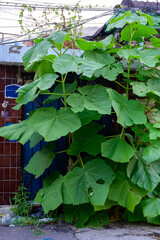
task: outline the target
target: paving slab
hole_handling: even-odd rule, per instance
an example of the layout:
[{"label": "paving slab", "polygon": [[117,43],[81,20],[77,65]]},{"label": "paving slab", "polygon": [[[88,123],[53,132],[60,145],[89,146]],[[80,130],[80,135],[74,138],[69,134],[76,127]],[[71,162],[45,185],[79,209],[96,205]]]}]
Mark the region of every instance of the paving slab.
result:
[{"label": "paving slab", "polygon": [[37,227],[29,226],[18,227],[4,226],[0,226],[0,240],[43,240],[48,238],[55,240],[147,240],[160,239],[160,227],[156,226],[146,225],[139,223],[140,224],[120,223],[112,223],[103,228],[99,229],[92,229],[88,228],[78,229],[72,225],[61,222],[53,225],[45,225]]}]

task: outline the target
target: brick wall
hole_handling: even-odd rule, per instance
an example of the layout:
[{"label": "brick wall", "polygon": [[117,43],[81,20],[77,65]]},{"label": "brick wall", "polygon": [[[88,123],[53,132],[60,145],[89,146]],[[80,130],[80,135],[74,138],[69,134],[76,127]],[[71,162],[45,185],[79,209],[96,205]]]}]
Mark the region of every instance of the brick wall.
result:
[{"label": "brick wall", "polygon": [[[21,146],[18,142],[14,141],[10,141],[0,137],[0,205],[9,204],[14,192],[16,191],[20,183],[21,169]],[[22,117],[21,110],[18,111],[12,110],[12,107],[16,105],[15,100],[13,99],[5,99],[4,95],[4,91],[5,85],[16,84],[17,84],[17,79],[18,67],[14,66],[10,66],[0,65],[0,127],[4,126],[5,124],[12,123],[17,123],[22,120],[21,119]],[[1,105],[5,102],[3,101],[7,101],[7,107],[5,108]]]}]

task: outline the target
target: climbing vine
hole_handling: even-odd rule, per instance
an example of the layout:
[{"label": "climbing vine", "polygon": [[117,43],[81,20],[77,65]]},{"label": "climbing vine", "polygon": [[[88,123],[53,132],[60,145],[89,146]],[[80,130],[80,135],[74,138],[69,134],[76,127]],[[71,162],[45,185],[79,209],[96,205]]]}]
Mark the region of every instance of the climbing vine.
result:
[{"label": "climbing vine", "polygon": [[[67,4],[60,5],[46,4],[43,6],[41,6],[43,9],[41,16],[40,15],[37,11],[38,5],[22,4],[21,9],[20,7],[19,19],[18,21],[21,27],[21,32],[25,34],[28,34],[30,38],[32,34],[35,33],[39,34],[41,36],[49,32],[51,33],[56,30],[68,31],[71,35],[76,36],[80,36],[82,35],[83,23],[86,22],[82,20],[82,11],[84,7],[84,6],[81,5],[79,1],[77,1],[74,6],[71,6]],[[85,8],[92,9],[92,5],[89,5]],[[26,17],[30,20],[26,23]],[[33,29],[31,30],[30,25],[32,25]],[[98,5],[97,3],[96,8]]]},{"label": "climbing vine", "polygon": [[[146,221],[150,223],[160,224],[160,111],[160,72],[159,68],[160,48],[160,42],[157,31],[154,27],[154,18],[140,12],[127,12],[110,21],[109,29],[122,29],[119,41],[111,35],[98,42],[91,42],[77,38],[73,41],[69,33],[58,31],[44,39],[37,39],[35,46],[25,53],[23,60],[26,71],[35,71],[34,81],[23,86],[19,89],[16,110],[18,110],[22,105],[35,100],[40,95],[48,96],[43,106],[31,112],[28,119],[16,124],[9,126],[0,129],[0,136],[11,140],[15,139],[24,145],[29,140],[31,149],[43,139],[46,141],[46,146],[41,150],[36,152],[24,169],[39,178],[54,160],[56,155],[55,148],[55,142],[62,137],[68,138],[68,148],[62,151],[68,157],[69,165],[67,174],[63,176],[56,170],[44,180],[44,186],[37,194],[35,201],[41,203],[45,213],[56,209],[63,204],[64,217],[65,221],[74,223],[80,227],[95,225],[100,226],[109,223],[111,210],[120,206],[124,218],[130,221]],[[98,122],[103,117],[111,114],[119,131],[110,136],[102,135],[101,129],[104,127]],[[63,49],[65,41],[69,41],[84,52],[80,57],[67,54],[68,48]],[[52,102],[61,99],[62,107],[58,110],[53,107],[46,107],[46,103]],[[69,73],[74,76],[73,81],[67,82]],[[83,79],[85,86],[80,86],[79,79]],[[103,85],[99,79],[103,76]],[[47,52],[52,48],[53,54]],[[116,91],[120,88],[121,92]]]}]

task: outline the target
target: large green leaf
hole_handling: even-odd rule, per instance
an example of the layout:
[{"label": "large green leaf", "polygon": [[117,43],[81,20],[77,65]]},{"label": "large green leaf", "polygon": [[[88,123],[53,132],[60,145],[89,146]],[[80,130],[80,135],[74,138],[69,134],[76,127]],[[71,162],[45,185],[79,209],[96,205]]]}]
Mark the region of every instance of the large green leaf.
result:
[{"label": "large green leaf", "polygon": [[28,64],[33,64],[34,62],[41,61],[43,58],[44,57],[48,54],[48,50],[53,46],[53,43],[49,41],[48,42],[48,38],[45,38],[45,39],[37,44],[32,48],[27,51],[23,56],[22,59],[25,67],[27,67]]},{"label": "large green leaf", "polygon": [[30,138],[30,148],[32,148],[38,144],[42,139],[43,141],[43,137],[37,132],[35,132],[35,134],[34,132]]},{"label": "large green leaf", "polygon": [[51,87],[55,82],[55,81],[58,77],[58,75],[49,73],[51,74],[46,74],[42,76],[38,79],[21,87],[17,90],[18,94],[18,98],[17,98],[16,102],[19,103],[18,105],[13,108],[16,110],[17,110],[22,106],[20,105],[27,104],[29,102],[34,100],[38,95],[36,93],[38,89],[43,90],[45,90]]},{"label": "large green leaf", "polygon": [[111,98],[112,105],[116,113],[117,117],[117,122],[121,124],[123,127],[130,126],[134,124],[142,124],[146,123],[146,117],[144,113],[144,108],[138,101],[132,100],[126,100],[128,99],[124,96],[111,89],[107,89],[107,91],[109,94],[110,100]]},{"label": "large green leaf", "polygon": [[101,149],[101,143],[105,141],[106,140],[104,136],[96,134],[101,130],[101,126],[98,124],[93,122],[88,125],[86,125],[81,128],[74,133],[73,141],[71,145],[68,150],[68,154],[71,155],[77,155],[81,152],[86,152],[91,155],[95,156],[100,153]]},{"label": "large green leaf", "polygon": [[48,55],[40,62],[39,62],[34,70],[35,71],[34,80],[36,80],[40,78],[41,76],[46,74],[51,73],[52,73],[53,75],[54,71],[52,67],[52,64],[54,60],[57,57],[54,55]]},{"label": "large green leaf", "polygon": [[[154,169],[160,176],[160,159],[158,160],[157,160],[153,162],[152,161],[149,165],[153,168],[154,168]],[[160,192],[159,187],[160,186],[155,187],[158,188],[153,190],[156,191],[156,195],[159,194],[159,190]],[[157,193],[157,191],[158,191],[158,192]]]},{"label": "large green leaf", "polygon": [[12,108],[15,110],[19,110],[20,108],[23,104],[28,104],[26,103],[31,102],[35,100],[35,98],[37,98],[39,94],[40,93],[36,91],[38,90],[37,84],[40,82],[38,81],[34,81],[30,83],[24,85],[18,89],[18,98],[16,99],[17,105]]},{"label": "large green leaf", "polygon": [[121,49],[116,53],[121,57],[126,59],[133,58],[140,59],[140,51],[136,49]]},{"label": "large green leaf", "polygon": [[28,126],[28,119],[19,123],[7,126],[0,128],[0,136],[10,140],[16,140],[22,144],[25,144],[30,138],[34,132],[33,128],[30,126]]},{"label": "large green leaf", "polygon": [[28,164],[24,169],[30,173],[34,174],[36,179],[37,178],[40,177],[44,172],[46,168],[48,168],[51,164],[53,160],[55,157],[55,153],[53,152],[55,145],[56,144],[50,143],[49,144],[45,146],[42,150],[36,152],[34,155],[30,160]]},{"label": "large green leaf", "polygon": [[77,168],[75,168],[65,176],[64,184],[66,188],[66,190],[71,199],[73,204],[76,205],[89,202],[90,201],[94,205],[104,205],[106,199],[108,194],[109,186],[112,182],[114,178],[115,178],[114,173],[110,167],[101,159],[94,159],[94,160],[87,162],[84,166],[84,168],[75,167]]},{"label": "large green leaf", "polygon": [[116,162],[129,162],[130,158],[131,159],[135,152],[135,149],[128,144],[124,139],[118,136],[118,137],[113,138],[102,143],[101,148],[102,156],[110,159]]},{"label": "large green leaf", "polygon": [[55,62],[53,64],[53,68],[55,71],[56,72],[63,74],[65,74],[69,72],[75,72],[79,75],[82,72],[79,67],[74,56],[67,54],[61,56],[56,58]]},{"label": "large green leaf", "polygon": [[111,33],[109,36],[108,36],[104,39],[99,42],[103,43],[103,48],[106,49],[110,49],[115,46],[115,39]]},{"label": "large green leaf", "polygon": [[59,31],[57,31],[52,34],[51,35],[48,39],[48,40],[52,42],[53,40],[54,44],[58,50],[61,50],[63,48],[64,42],[68,40],[69,41],[71,41],[70,34],[66,32],[58,30]]},{"label": "large green leaf", "polygon": [[117,63],[115,63],[110,66],[107,66],[102,69],[102,75],[104,78],[109,80],[112,81],[116,80],[117,76],[121,73],[123,73],[123,67],[121,63],[119,62]]},{"label": "large green leaf", "polygon": [[86,109],[85,108],[83,112],[78,112],[77,114],[80,120],[81,120],[81,124],[84,125],[88,124],[89,123],[93,120],[99,120],[101,118],[101,114],[97,113],[99,112],[94,111],[90,111]]},{"label": "large green leaf", "polygon": [[98,62],[99,63],[103,64],[105,66],[102,69],[100,68],[96,70],[95,69],[94,76],[97,77],[98,77],[102,75],[105,78],[111,81],[115,80],[118,75],[118,74],[123,72],[123,68],[121,63],[120,62],[116,62],[115,58],[108,53],[103,53],[96,51],[86,51],[85,54],[85,58],[89,60],[93,60]]},{"label": "large green leaf", "polygon": [[128,165],[127,170],[127,174],[129,178],[130,178],[132,182],[136,184],[140,187],[145,189],[151,192],[153,191],[158,184],[160,180],[160,176],[158,174],[151,165],[148,165],[143,159],[139,157],[140,158],[136,158],[132,159]]},{"label": "large green leaf", "polygon": [[70,72],[76,72],[79,76],[79,74],[83,73],[83,75],[89,78],[91,78],[93,75],[94,71],[98,69],[103,67],[105,65],[99,62],[93,60],[95,59],[90,59],[90,60],[82,58],[77,58],[79,57],[68,55],[70,54],[65,54],[55,59],[55,61],[53,64],[53,68],[55,71],[56,72],[60,72],[58,73],[64,74]]},{"label": "large green leaf", "polygon": [[160,47],[160,39],[155,37],[151,38],[150,39],[150,40],[153,46],[156,48]]},{"label": "large green leaf", "polygon": [[155,127],[154,128],[154,124],[148,123],[146,125],[147,129],[148,127],[150,140],[155,140],[160,137],[160,129],[159,129]]},{"label": "large green leaf", "polygon": [[97,84],[98,85],[87,86],[78,89],[79,93],[75,93],[70,96],[67,98],[67,102],[71,107],[72,111],[77,112],[82,112],[84,109],[96,111],[101,114],[110,114],[111,112],[111,103],[107,92],[105,87],[102,86]]},{"label": "large green leaf", "polygon": [[104,65],[105,67],[105,65],[109,65],[109,66],[116,62],[116,59],[108,53],[104,52],[92,51],[85,51],[85,58],[89,60],[93,60]]},{"label": "large green leaf", "polygon": [[142,205],[143,213],[145,217],[155,217],[159,215],[160,215],[160,199],[158,198],[152,198],[150,199],[145,199],[142,201]]},{"label": "large green leaf", "polygon": [[113,182],[110,187],[110,190],[108,196],[109,199],[115,201],[121,206],[125,207],[126,208],[130,211],[133,212],[136,205],[138,205],[142,198],[143,197],[146,195],[146,191],[131,183],[128,178],[127,179],[124,172],[118,172],[116,176],[116,178]]},{"label": "large green leaf", "polygon": [[156,160],[160,159],[160,142],[158,139],[157,141],[153,141],[152,143],[153,144],[149,146],[144,149],[143,155],[143,159],[144,159],[149,163],[150,163]]},{"label": "large green leaf", "polygon": [[[142,51],[135,49],[121,49],[116,53],[121,57],[127,59],[132,58],[139,59],[140,61],[140,62],[149,67],[156,67],[154,66],[158,63],[160,56],[160,49],[146,49]],[[148,60],[148,56],[150,60],[149,62]]]},{"label": "large green leaf", "polygon": [[121,16],[117,18],[112,19],[110,22],[110,24],[109,29],[116,28],[122,28],[128,23],[137,22],[143,25],[146,25],[147,23],[147,18],[144,16],[139,16],[135,13],[130,13],[132,12],[128,11]]},{"label": "large green leaf", "polygon": [[[54,171],[51,175],[44,180],[44,186],[42,189],[41,188],[37,194],[35,199],[34,200],[35,203],[41,203],[42,206],[45,213],[47,213],[51,210],[55,210],[59,205],[63,203],[64,199],[66,196],[66,194],[64,190],[63,180],[63,176],[61,175],[56,171]],[[71,204],[71,202],[69,201],[65,203],[67,204]]]},{"label": "large green leaf", "polygon": [[147,85],[150,90],[151,91],[155,93],[156,95],[160,96],[160,79],[159,78],[157,79],[150,79],[147,81]]},{"label": "large green leaf", "polygon": [[148,25],[152,26],[156,25],[156,23],[160,22],[158,21],[160,20],[152,15],[143,13],[144,12],[138,11],[137,13],[141,16],[145,17],[147,19]]},{"label": "large green leaf", "polygon": [[[160,54],[160,49],[145,49],[147,50],[140,51],[140,59],[141,63],[142,63],[149,67],[154,67],[157,65],[155,64],[159,62]],[[148,60],[149,57],[149,62]]]},{"label": "large green leaf", "polygon": [[75,57],[76,62],[78,65],[83,74],[83,76],[85,76],[89,78],[91,78],[94,74],[94,72],[98,69],[102,68],[105,65],[101,63],[94,60],[95,59],[90,60],[82,58]]},{"label": "large green leaf", "polygon": [[117,203],[111,200],[107,199],[106,200],[104,204],[105,205],[99,206],[101,205],[94,205],[94,211],[100,211],[109,209],[113,206],[117,205]]},{"label": "large green leaf", "polygon": [[136,135],[140,137],[142,142],[149,142],[150,141],[149,134],[149,133],[145,125],[138,125],[140,126],[136,126],[131,129],[135,132]]},{"label": "large green leaf", "polygon": [[73,132],[77,130],[81,127],[81,123],[79,119],[76,114],[71,111],[70,109],[62,108],[60,110],[56,111],[56,109],[52,107],[48,108],[41,108],[36,110],[29,120],[28,125],[33,127],[39,134],[45,138],[45,141],[53,141],[58,139],[63,136],[66,136],[69,132]]},{"label": "large green leaf", "polygon": [[157,30],[152,27],[142,25],[134,22],[134,23],[131,24],[126,26],[121,32],[121,36],[120,41],[130,41],[130,34],[132,34],[132,39],[134,42],[134,40],[138,42],[143,42],[144,37],[145,38],[148,38],[153,35],[158,34]]},{"label": "large green leaf", "polygon": [[103,49],[104,47],[102,42],[90,41],[88,41],[82,38],[78,39],[76,39],[76,42],[78,46],[80,49],[85,51],[88,50],[92,50],[96,48]]},{"label": "large green leaf", "polygon": [[131,85],[132,85],[133,93],[141,97],[147,96],[146,95],[147,93],[151,91],[150,90],[146,84],[147,83],[141,82],[135,81],[137,82],[132,82]]}]

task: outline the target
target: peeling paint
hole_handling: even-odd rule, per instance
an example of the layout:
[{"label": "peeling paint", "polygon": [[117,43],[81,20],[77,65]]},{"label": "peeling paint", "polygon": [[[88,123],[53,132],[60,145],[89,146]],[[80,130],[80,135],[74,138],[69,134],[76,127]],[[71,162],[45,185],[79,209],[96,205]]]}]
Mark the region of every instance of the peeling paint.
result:
[{"label": "peeling paint", "polygon": [[22,46],[11,46],[9,49],[9,53],[20,54],[20,49],[21,51]]}]

